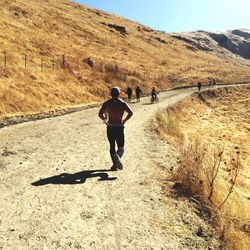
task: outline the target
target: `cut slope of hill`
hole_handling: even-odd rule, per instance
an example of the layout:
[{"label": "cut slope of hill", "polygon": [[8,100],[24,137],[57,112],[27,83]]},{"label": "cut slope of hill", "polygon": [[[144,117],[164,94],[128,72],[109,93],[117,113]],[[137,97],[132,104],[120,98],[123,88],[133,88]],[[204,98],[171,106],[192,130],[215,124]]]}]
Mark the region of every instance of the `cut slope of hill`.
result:
[{"label": "cut slope of hill", "polygon": [[201,50],[195,50],[184,42],[174,38],[164,32],[156,31],[142,25],[117,16],[108,14],[101,11],[76,4],[66,0],[48,0],[44,1],[30,0],[21,0],[13,1],[1,0],[0,5],[0,51],[2,55],[0,63],[0,118],[15,114],[19,115],[56,109],[63,107],[73,106],[100,100],[107,96],[111,85],[119,85],[123,90],[129,85],[133,86],[140,85],[145,94],[153,85],[160,89],[193,83],[199,80],[206,81],[207,76],[213,76],[219,81],[223,82],[244,80],[249,79],[249,67],[246,60],[230,57],[225,60],[214,53]]}]

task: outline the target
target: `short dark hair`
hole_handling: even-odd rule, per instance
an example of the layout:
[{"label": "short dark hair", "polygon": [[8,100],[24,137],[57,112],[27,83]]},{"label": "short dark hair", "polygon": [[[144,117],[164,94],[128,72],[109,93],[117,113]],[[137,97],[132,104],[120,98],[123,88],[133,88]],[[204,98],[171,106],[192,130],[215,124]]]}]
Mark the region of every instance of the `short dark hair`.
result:
[{"label": "short dark hair", "polygon": [[120,91],[119,87],[113,87],[111,90],[111,96],[115,98],[117,98],[119,96],[120,92]]}]

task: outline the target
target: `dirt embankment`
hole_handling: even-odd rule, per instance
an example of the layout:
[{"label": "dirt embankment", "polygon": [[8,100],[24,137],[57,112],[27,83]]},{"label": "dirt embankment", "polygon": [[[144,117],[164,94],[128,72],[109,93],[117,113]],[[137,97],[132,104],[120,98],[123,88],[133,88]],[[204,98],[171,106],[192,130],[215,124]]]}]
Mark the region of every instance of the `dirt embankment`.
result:
[{"label": "dirt embankment", "polygon": [[160,124],[156,129],[159,135],[164,139],[175,146],[180,154],[179,165],[180,163],[180,171],[176,175],[179,179],[182,186],[187,188],[190,194],[198,199],[202,198],[203,205],[210,206],[213,214],[214,212],[214,221],[221,232],[224,240],[229,249],[248,249],[250,242],[250,206],[249,202],[250,198],[249,194],[250,184],[249,174],[250,158],[250,129],[249,125],[250,119],[250,86],[242,86],[240,87],[232,87],[220,89],[211,89],[198,95],[197,93],[170,108],[166,112],[157,114],[157,119]]}]

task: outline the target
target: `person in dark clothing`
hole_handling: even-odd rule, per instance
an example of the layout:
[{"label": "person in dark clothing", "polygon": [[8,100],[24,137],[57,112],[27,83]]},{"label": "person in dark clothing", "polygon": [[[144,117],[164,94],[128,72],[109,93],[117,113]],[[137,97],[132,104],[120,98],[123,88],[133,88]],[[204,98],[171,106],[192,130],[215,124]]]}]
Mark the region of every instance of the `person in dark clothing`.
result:
[{"label": "person in dark clothing", "polygon": [[208,82],[209,86],[212,86],[212,81],[211,77],[208,77]]},{"label": "person in dark clothing", "polygon": [[156,101],[157,97],[157,92],[155,88],[156,87],[153,87],[151,93],[151,103],[154,103]]},{"label": "person in dark clothing", "polygon": [[141,93],[142,93],[141,89],[137,86],[135,91],[136,93],[137,102],[140,102]]},{"label": "person in dark clothing", "polygon": [[202,85],[201,82],[198,82],[197,86],[198,88],[198,92],[200,93]]},{"label": "person in dark clothing", "polygon": [[132,88],[130,87],[128,87],[126,93],[128,97],[128,100],[131,101],[132,93]]},{"label": "person in dark clothing", "polygon": [[212,78],[213,87],[214,86],[216,85],[216,81],[215,78]]},{"label": "person in dark clothing", "polygon": [[[127,103],[122,100],[118,98],[121,90],[117,87],[111,88],[111,94],[112,98],[108,101],[104,102],[99,112],[99,117],[104,121],[107,126],[107,135],[110,146],[110,154],[113,164],[111,170],[115,171],[118,169],[123,169],[123,164],[122,166],[121,158],[124,152],[124,146],[125,142],[124,137],[124,124],[130,119],[133,114],[132,110]],[[123,118],[124,112],[128,113],[125,118]],[[116,145],[117,144],[118,149],[116,152]]]}]

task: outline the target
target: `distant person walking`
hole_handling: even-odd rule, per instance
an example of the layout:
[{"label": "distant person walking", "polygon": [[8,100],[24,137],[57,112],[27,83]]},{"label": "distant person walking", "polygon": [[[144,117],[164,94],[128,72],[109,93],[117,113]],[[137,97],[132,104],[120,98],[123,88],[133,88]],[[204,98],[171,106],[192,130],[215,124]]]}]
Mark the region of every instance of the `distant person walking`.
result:
[{"label": "distant person walking", "polygon": [[132,88],[130,87],[128,87],[126,91],[127,97],[128,95],[128,100],[131,101],[132,93]]},{"label": "distant person walking", "polygon": [[135,91],[136,93],[137,102],[140,102],[141,93],[142,93],[141,89],[137,86]]},{"label": "distant person walking", "polygon": [[[120,89],[117,87],[113,87],[111,90],[111,96],[112,98],[105,102],[103,104],[99,112],[99,116],[104,122],[107,126],[107,135],[110,146],[110,154],[113,164],[111,168],[112,171],[116,171],[118,169],[123,169],[123,165],[121,161],[121,158],[124,153],[124,146],[125,142],[124,137],[124,125],[131,117],[134,114],[128,104],[119,98],[120,93]],[[125,118],[123,118],[124,112],[128,113]],[[116,150],[116,145],[117,143],[118,150]]]},{"label": "distant person walking", "polygon": [[201,92],[201,88],[202,86],[201,82],[197,82],[199,83],[197,85],[198,89],[199,94]]},{"label": "distant person walking", "polygon": [[208,77],[208,85],[211,86],[212,86],[212,81],[211,77]]},{"label": "distant person walking", "polygon": [[216,85],[216,81],[215,78],[212,78],[212,83],[214,87]]}]

